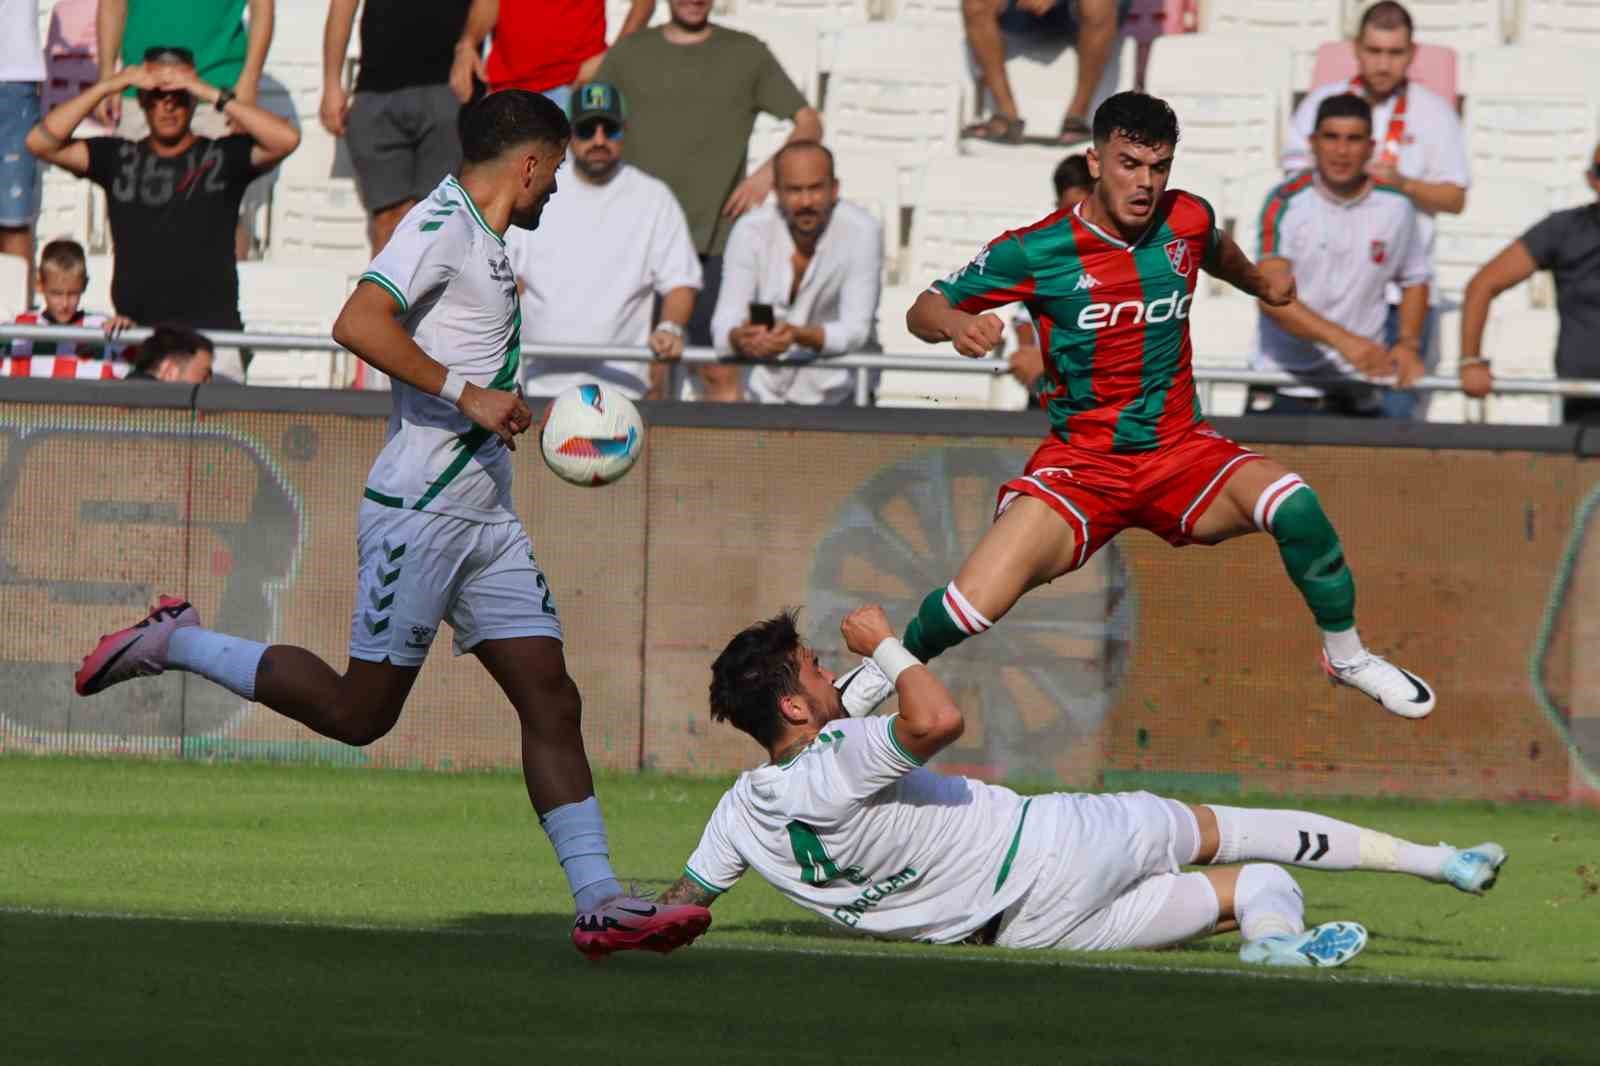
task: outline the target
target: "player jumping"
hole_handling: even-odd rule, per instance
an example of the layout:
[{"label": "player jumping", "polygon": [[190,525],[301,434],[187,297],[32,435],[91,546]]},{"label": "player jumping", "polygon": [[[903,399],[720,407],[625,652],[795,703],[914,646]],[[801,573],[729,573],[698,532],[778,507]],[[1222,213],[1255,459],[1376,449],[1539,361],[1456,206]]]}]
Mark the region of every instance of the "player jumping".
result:
[{"label": "player jumping", "polygon": [[[1507,853],[1493,842],[1467,850],[1417,845],[1376,831],[1308,812],[1186,804],[1147,793],[1019,795],[1008,789],[921,768],[923,762],[961,737],[965,718],[942,683],[895,638],[880,607],[852,611],[841,627],[848,649],[871,658],[898,689],[900,712],[894,716],[853,719],[846,714],[833,676],[801,642],[791,613],[757,623],[736,636],[712,665],[711,715],[749,734],[767,751],[771,762],[743,774],[719,802],[680,878],[657,902],[711,904],[751,867],[795,904],[862,934],[939,943],[969,942],[1017,948],[1151,949],[1238,927],[1244,938],[1241,960],[1268,965],[1333,967],[1362,950],[1367,932],[1353,921],[1304,928],[1302,892],[1279,862],[1319,869],[1399,872],[1479,894],[1493,885]],[[1206,864],[1204,872],[1179,872],[1187,864]]]},{"label": "player jumping", "polygon": [[89,695],[130,678],[179,669],[199,674],[337,741],[366,746],[390,732],[401,712],[441,620],[451,623],[457,653],[473,652],[503,690],[519,716],[526,790],[566,874],[578,912],[573,943],[591,958],[634,947],[666,952],[691,941],[708,927],[711,914],[700,906],[665,907],[625,896],[611,868],[606,834],[580,732],[580,695],[564,663],[561,622],[512,502],[510,451],[533,419],[518,391],[521,319],[515,279],[502,242],[507,227],[535,228],[567,151],[570,126],[560,109],[539,94],[515,90],[493,94],[464,111],[460,126],[465,164],[408,213],[342,309],[333,338],[394,380],[388,436],[364,487],[357,532],[360,568],[347,671],[342,675],[305,648],[263,644],[203,629],[192,605],[166,596],[141,622],[103,638],[75,676],[78,694]]},{"label": "player jumping", "polygon": [[[1188,316],[1202,269],[1275,308],[1293,302],[1296,286],[1285,259],[1256,266],[1217,225],[1212,207],[1198,196],[1166,188],[1179,133],[1176,115],[1162,100],[1126,91],[1110,97],[1094,115],[1094,143],[1086,155],[1096,183],[1087,201],[994,239],[968,266],[925,290],[906,315],[911,331],[928,342],[950,341],[963,356],[983,357],[1000,342],[1003,323],[984,310],[1022,301],[1037,324],[1048,384],[1041,394],[1053,433],[1034,453],[1021,476],[1001,486],[996,519],[950,584],[929,592],[904,634],[905,646],[923,662],[990,628],[1028,591],[1080,567],[1102,546],[1126,527],[1148,529],[1175,545],[1214,544],[1259,530],[1275,538],[1285,567],[1323,633],[1323,668],[1331,680],[1360,690],[1396,715],[1419,719],[1432,711],[1436,696],[1422,680],[1365,649],[1354,625],[1355,588],[1337,535],[1310,487],[1290,470],[1221,436],[1205,422],[1194,386]],[[868,661],[844,678],[846,707],[855,716],[885,701],[893,689]]]}]

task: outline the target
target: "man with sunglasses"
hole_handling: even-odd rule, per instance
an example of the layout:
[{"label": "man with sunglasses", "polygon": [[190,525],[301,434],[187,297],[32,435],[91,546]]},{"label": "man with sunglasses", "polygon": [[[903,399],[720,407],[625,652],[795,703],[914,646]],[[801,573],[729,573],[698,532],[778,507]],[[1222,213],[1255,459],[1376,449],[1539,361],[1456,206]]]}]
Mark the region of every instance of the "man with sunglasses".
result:
[{"label": "man with sunglasses", "polygon": [[[649,347],[660,363],[598,362],[535,358],[527,364],[527,394],[540,397],[554,396],[573,384],[608,383],[632,398],[662,399],[667,375],[665,363],[682,357],[687,324],[702,280],[701,267],[683,210],[666,183],[623,161],[626,124],[623,97],[613,85],[594,81],[574,91],[570,104],[573,135],[569,156],[573,181],[563,181],[555,210],[534,230],[511,229],[506,250],[521,285],[522,337],[525,344]],[[659,315],[653,322],[652,313],[659,298]]]},{"label": "man with sunglasses", "polygon": [[[1553,271],[1559,326],[1554,368],[1559,378],[1600,380],[1600,201],[1549,214],[1478,270],[1463,295],[1459,371],[1463,392],[1472,397],[1484,397],[1494,388],[1490,362],[1483,354],[1483,336],[1491,301],[1501,293],[1521,283],[1538,270]],[[1564,400],[1564,422],[1600,424],[1600,400],[1577,397]],[[1591,190],[1600,198],[1600,150],[1599,146],[1584,176]]]},{"label": "man with sunglasses", "polygon": [[[234,235],[240,204],[249,183],[296,150],[300,135],[287,121],[198,78],[194,55],[184,48],[156,47],[146,52],[144,63],[130,66],[55,108],[28,132],[27,147],[36,156],[104,187],[114,243],[113,302],[118,313],[139,322],[166,322],[194,329],[241,330]],[[133,87],[151,132],[139,141],[114,136],[76,139],[73,132],[103,101]],[[198,108],[218,110],[244,131],[217,139],[196,135],[192,125]],[[236,349],[217,352],[217,375],[243,380],[243,367]]]}]

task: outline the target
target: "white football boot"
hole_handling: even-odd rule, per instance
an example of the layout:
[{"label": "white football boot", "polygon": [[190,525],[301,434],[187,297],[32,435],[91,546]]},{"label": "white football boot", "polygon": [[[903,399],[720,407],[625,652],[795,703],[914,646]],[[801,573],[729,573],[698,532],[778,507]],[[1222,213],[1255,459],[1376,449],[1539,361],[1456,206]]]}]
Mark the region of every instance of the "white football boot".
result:
[{"label": "white football boot", "polygon": [[1349,686],[1367,695],[1393,714],[1410,719],[1420,719],[1431,713],[1435,705],[1435,693],[1425,682],[1409,672],[1370,652],[1348,662],[1333,662],[1324,651],[1322,659],[1323,668],[1331,683]]},{"label": "white football boot", "polygon": [[1507,853],[1501,845],[1490,841],[1470,848],[1457,850],[1444,865],[1441,871],[1441,879],[1461,891],[1473,894],[1482,895],[1496,883],[1500,869],[1507,859]]},{"label": "white football boot", "polygon": [[1248,941],[1240,948],[1240,960],[1246,963],[1259,965],[1327,968],[1341,965],[1360,953],[1366,945],[1368,937],[1366,929],[1356,922],[1337,921],[1319,925],[1296,936],[1274,936]]}]

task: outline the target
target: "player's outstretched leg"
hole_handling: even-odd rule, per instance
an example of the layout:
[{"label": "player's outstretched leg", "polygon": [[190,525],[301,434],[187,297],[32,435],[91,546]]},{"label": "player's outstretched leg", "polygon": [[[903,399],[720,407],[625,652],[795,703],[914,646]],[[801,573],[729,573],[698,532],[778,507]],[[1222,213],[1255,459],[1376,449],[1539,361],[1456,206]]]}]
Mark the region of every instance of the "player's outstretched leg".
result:
[{"label": "player's outstretched leg", "polygon": [[525,784],[531,802],[564,870],[578,912],[572,937],[575,947],[593,960],[620,950],[638,949],[666,952],[690,943],[708,928],[712,919],[707,907],[659,904],[626,894],[611,868],[607,835],[581,734],[581,695],[566,669],[561,641],[551,637],[517,637],[482,641],[471,648],[510,699],[519,717]]},{"label": "player's outstretched leg", "polygon": [[1321,630],[1324,648],[1323,667],[1331,681],[1358,689],[1392,713],[1407,718],[1424,718],[1435,706],[1435,694],[1420,678],[1365,649],[1355,626],[1355,585],[1337,534],[1315,494],[1301,478],[1274,462],[1257,460],[1242,467],[1196,525],[1196,540],[1213,543],[1260,529],[1275,538],[1287,574],[1301,594]]},{"label": "player's outstretched leg", "polygon": [[1462,850],[1443,843],[1436,846],[1421,845],[1371,829],[1306,811],[1242,808],[1211,804],[1192,807],[1202,836],[1195,862],[1221,864],[1255,861],[1277,862],[1327,870],[1360,870],[1405,873],[1433,882],[1449,884],[1465,893],[1482,894],[1494,885],[1507,854],[1500,845],[1490,842]]}]

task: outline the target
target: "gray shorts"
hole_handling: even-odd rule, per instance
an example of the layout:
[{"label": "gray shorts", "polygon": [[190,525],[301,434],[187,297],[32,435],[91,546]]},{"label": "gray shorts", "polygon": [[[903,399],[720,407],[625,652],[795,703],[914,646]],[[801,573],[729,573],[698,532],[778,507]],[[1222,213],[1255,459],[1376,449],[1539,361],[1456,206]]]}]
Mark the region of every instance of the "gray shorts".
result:
[{"label": "gray shorts", "polygon": [[379,93],[359,92],[354,95],[348,116],[346,142],[351,155],[358,192],[369,214],[428,195],[446,175],[454,172],[462,159],[456,119],[462,106],[448,86],[440,84]]}]

